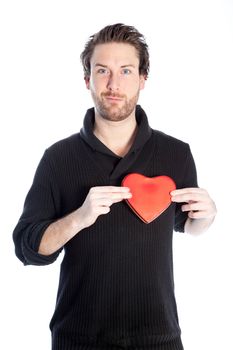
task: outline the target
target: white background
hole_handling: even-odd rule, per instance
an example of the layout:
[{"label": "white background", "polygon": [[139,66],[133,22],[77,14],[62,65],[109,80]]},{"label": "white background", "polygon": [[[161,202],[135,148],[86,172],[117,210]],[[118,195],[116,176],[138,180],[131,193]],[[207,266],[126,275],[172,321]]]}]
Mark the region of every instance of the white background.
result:
[{"label": "white background", "polygon": [[0,296],[0,316],[1,326],[0,349],[43,350],[50,348],[50,334],[48,325],[54,309],[58,281],[59,267],[62,255],[54,265],[43,267],[25,267],[15,258],[12,240],[12,232],[21,213],[25,196],[31,184],[36,167],[46,147],[58,140],[80,131],[85,110],[93,105],[89,93],[85,88],[79,56],[88,37],[106,25],[118,22],[133,25],[144,34],[149,45],[151,58],[151,73],[145,89],[141,94],[140,103],[147,113],[151,126],[190,143],[196,163],[200,186],[207,189],[216,202],[218,209],[218,215],[212,228],[205,234],[197,238],[182,234],[174,234],[174,255],[175,283],[180,322],[186,350],[206,350],[233,349],[232,328],[233,303],[232,272],[233,263],[232,254],[232,128],[230,124],[233,114],[233,0],[159,1],[98,1],[94,2],[38,0],[7,1],[0,2],[0,53],[1,173]]}]

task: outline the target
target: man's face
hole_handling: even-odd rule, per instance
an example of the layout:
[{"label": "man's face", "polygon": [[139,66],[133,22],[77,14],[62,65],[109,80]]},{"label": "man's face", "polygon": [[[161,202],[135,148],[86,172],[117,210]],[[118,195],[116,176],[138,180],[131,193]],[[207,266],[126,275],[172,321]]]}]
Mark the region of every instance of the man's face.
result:
[{"label": "man's face", "polygon": [[86,85],[88,89],[90,89],[97,113],[103,118],[112,121],[118,121],[123,120],[133,113],[139,97],[140,90],[144,88],[145,81],[145,77],[139,74],[139,60],[136,49],[131,45],[123,43],[108,43],[106,44],[100,44],[95,47],[90,63],[91,63],[91,74],[89,79],[86,79]]}]

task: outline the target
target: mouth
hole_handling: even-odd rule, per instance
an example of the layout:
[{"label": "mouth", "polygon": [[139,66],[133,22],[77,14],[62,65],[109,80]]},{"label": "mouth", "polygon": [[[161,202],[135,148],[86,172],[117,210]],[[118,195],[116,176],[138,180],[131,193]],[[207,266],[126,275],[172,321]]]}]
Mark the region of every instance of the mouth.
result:
[{"label": "mouth", "polygon": [[124,99],[122,98],[121,98],[113,96],[106,96],[105,98],[110,101],[119,102],[117,101],[121,101]]}]

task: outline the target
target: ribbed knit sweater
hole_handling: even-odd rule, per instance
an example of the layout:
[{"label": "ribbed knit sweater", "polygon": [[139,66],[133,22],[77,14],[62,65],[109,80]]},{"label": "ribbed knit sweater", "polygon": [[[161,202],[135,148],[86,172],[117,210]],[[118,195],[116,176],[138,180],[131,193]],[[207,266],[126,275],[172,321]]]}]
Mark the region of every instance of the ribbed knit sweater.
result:
[{"label": "ribbed knit sweater", "polygon": [[[172,242],[173,230],[183,232],[187,214],[182,212],[178,204],[173,203],[155,220],[148,225],[141,221],[124,201],[111,206],[109,214],[99,216],[96,222],[91,226],[82,230],[64,246],[64,257],[61,266],[56,306],[50,325],[52,333],[52,350],[143,348],[161,350],[183,350],[180,334],[174,290],[172,250]],[[195,165],[188,144],[150,128],[144,111],[138,105],[136,113],[139,130],[132,149],[126,157],[107,161],[111,154],[102,143],[102,150],[106,149],[105,155],[98,151],[98,141],[91,131],[94,115],[94,109],[88,109],[81,132],[73,135],[53,145],[46,150],[39,164],[30,190],[26,198],[23,212],[13,234],[17,256],[24,264],[45,265],[55,261],[62,249],[49,256],[43,256],[37,252],[43,233],[51,223],[75,210],[82,205],[91,187],[96,186],[114,185],[119,186],[124,176],[130,173],[137,172],[149,177],[168,175],[175,181],[177,188],[196,187],[197,183]]]}]

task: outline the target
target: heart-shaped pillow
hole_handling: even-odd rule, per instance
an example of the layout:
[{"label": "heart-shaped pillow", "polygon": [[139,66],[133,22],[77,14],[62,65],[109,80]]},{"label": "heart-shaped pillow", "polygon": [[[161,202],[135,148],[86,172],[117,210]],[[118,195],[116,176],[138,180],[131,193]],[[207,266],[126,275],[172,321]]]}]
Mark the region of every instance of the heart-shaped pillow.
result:
[{"label": "heart-shaped pillow", "polygon": [[126,200],[126,201],[137,216],[145,223],[149,223],[155,219],[167,209],[171,203],[171,199],[170,192],[176,189],[176,185],[174,181],[169,177],[164,175],[150,178],[138,173],[131,173],[124,178],[122,182],[122,186],[128,187],[132,194],[132,198]]}]

